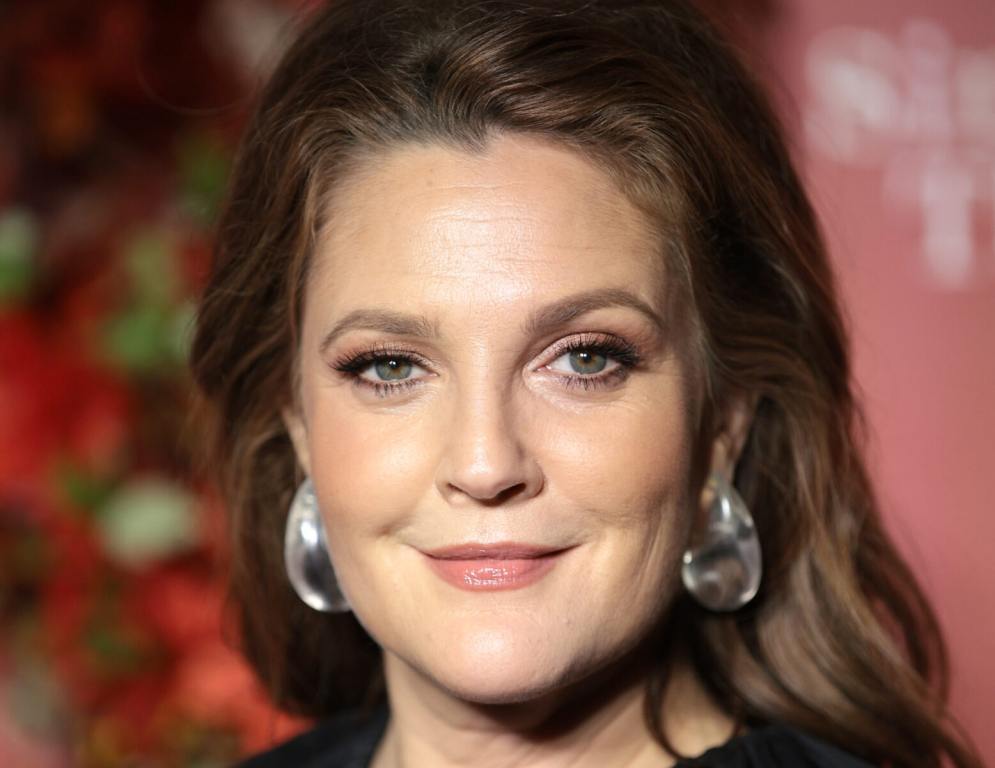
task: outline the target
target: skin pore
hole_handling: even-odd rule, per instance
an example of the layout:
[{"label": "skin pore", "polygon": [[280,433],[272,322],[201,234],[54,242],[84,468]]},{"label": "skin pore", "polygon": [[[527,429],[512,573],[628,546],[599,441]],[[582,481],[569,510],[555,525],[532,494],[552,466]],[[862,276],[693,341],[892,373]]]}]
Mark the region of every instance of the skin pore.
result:
[{"label": "skin pore", "polygon": [[[701,503],[690,483],[697,409],[695,379],[680,351],[679,326],[663,300],[665,280],[656,237],[645,218],[594,164],[575,152],[534,137],[501,135],[477,155],[438,145],[407,145],[384,153],[340,184],[317,249],[306,292],[300,354],[299,410],[284,413],[301,464],[314,483],[338,578],[360,622],[383,649],[392,719],[373,766],[666,766],[671,760],[651,738],[642,721],[642,687],[653,636],[679,585],[679,562]],[[439,578],[425,553],[451,546],[512,542],[560,551],[551,569],[535,582],[516,589],[467,590]],[[694,755],[729,738],[734,727],[702,691],[687,666],[674,659],[674,681],[665,703],[668,729],[677,748]],[[730,473],[749,420],[733,408],[713,449],[713,468]]]}]

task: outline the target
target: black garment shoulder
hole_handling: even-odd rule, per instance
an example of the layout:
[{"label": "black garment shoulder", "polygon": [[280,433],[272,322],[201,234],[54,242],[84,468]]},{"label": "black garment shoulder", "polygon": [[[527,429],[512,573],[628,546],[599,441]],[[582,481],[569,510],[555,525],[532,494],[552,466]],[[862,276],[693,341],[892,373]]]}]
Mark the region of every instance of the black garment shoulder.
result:
[{"label": "black garment shoulder", "polygon": [[[349,713],[335,717],[283,744],[240,763],[238,768],[367,768],[386,727],[388,714],[385,708],[369,714]],[[871,768],[869,764],[842,750],[798,730],[782,725],[769,725],[733,738],[725,744],[707,751],[699,757],[678,761],[679,768]]]},{"label": "black garment shoulder", "polygon": [[381,707],[369,714],[357,711],[340,714],[272,749],[254,756],[238,764],[239,768],[367,768],[377,745],[386,728],[388,713],[387,707]]}]

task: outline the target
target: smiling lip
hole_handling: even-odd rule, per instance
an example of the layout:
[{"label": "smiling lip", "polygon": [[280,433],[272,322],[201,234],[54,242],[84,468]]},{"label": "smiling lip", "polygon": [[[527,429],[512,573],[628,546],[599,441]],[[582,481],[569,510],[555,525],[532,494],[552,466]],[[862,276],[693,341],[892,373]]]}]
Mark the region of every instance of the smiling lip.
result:
[{"label": "smiling lip", "polygon": [[533,584],[550,571],[567,548],[557,549],[512,543],[459,545],[423,552],[431,569],[446,582],[461,589],[472,591],[488,591],[517,589]]}]

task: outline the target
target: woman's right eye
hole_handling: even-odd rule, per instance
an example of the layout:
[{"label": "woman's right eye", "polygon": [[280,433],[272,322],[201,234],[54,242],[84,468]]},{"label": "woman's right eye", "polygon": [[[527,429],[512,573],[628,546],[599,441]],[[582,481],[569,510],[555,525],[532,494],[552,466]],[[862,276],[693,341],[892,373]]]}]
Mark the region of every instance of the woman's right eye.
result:
[{"label": "woman's right eye", "polygon": [[354,385],[371,391],[379,397],[387,397],[420,384],[429,372],[412,354],[382,349],[372,349],[338,361],[332,364],[332,368],[351,380]]},{"label": "woman's right eye", "polygon": [[[358,377],[364,380],[374,382],[395,382],[408,380],[414,371],[428,372],[409,358],[398,355],[379,357],[370,362],[367,366],[357,373]],[[365,375],[368,371],[370,376]]]}]

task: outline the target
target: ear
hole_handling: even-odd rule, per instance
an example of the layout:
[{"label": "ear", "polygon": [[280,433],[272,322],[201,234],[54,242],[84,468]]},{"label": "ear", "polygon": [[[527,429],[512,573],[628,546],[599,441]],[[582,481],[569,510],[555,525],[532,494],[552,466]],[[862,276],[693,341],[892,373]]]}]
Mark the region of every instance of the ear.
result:
[{"label": "ear", "polygon": [[720,414],[720,418],[712,445],[710,471],[721,475],[731,483],[734,475],[736,464],[744,447],[751,428],[759,399],[757,395],[744,392],[732,393]]},{"label": "ear", "polygon": [[281,409],[281,417],[293,444],[296,456],[299,464],[307,476],[311,475],[309,450],[308,445],[306,424],[298,409],[289,406]]}]

